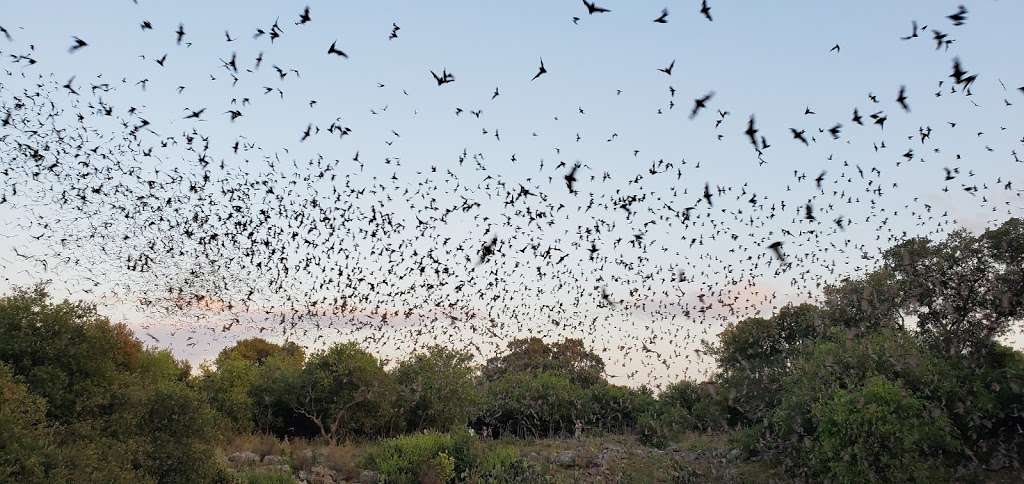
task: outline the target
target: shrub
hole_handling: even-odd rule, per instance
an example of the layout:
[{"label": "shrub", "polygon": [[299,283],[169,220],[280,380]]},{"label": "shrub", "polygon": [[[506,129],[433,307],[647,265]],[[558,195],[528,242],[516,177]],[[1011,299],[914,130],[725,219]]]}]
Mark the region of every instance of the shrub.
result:
[{"label": "shrub", "polygon": [[[0,358],[31,392],[45,399],[47,420],[54,423],[53,440],[58,460],[70,476],[87,476],[97,482],[213,482],[226,476],[215,460],[212,444],[216,437],[214,415],[204,399],[184,381],[188,368],[165,351],[144,349],[124,326],[111,324],[90,306],[65,302],[52,304],[42,286],[31,290],[18,290],[11,296],[0,298]],[[29,398],[23,405],[27,411],[40,408]],[[56,475],[50,481],[68,480]]]},{"label": "shrub", "polygon": [[622,386],[607,384],[600,384],[590,387],[586,392],[586,405],[585,412],[588,425],[609,432],[623,432],[635,428],[641,415],[649,412],[655,407],[657,403],[650,390],[645,388],[633,389]]},{"label": "shrub", "polygon": [[950,469],[944,465],[943,458],[957,449],[950,423],[946,417],[896,384],[880,376],[868,378],[862,387],[850,390],[839,390],[828,400],[816,404],[813,409],[818,431],[810,445],[809,462],[815,473],[830,480],[841,482],[941,482],[950,479]]},{"label": "shrub", "polygon": [[356,446],[347,443],[342,445],[328,446],[317,450],[314,454],[318,463],[338,473],[339,477],[351,479],[358,477],[359,469],[360,452]]},{"label": "shrub", "polygon": [[646,446],[658,448],[663,448],[669,445],[671,439],[680,433],[695,427],[692,417],[682,408],[662,404],[657,408],[647,411],[639,416],[635,430],[639,441]]},{"label": "shrub", "polygon": [[522,437],[526,436],[537,437],[572,433],[577,420],[584,420],[586,416],[584,410],[585,394],[583,389],[570,381],[567,377],[556,373],[545,372],[540,374],[520,373],[509,374],[488,385],[486,389],[486,401],[483,412],[484,425],[493,426],[501,433],[507,433]]},{"label": "shrub", "polygon": [[[412,434],[381,441],[370,451],[366,459],[367,467],[376,470],[386,482],[405,483],[412,483],[425,474],[444,471],[450,458],[452,472],[454,476],[464,475],[475,464],[476,456],[473,437],[467,433],[441,433],[427,432],[419,434]],[[443,477],[440,473],[435,475]]]},{"label": "shrub", "polygon": [[666,424],[672,426],[676,431],[700,429],[705,431],[724,428],[727,424],[728,409],[725,401],[715,389],[714,383],[698,383],[688,380],[681,380],[667,386],[658,397],[659,402],[663,407],[667,406],[684,411],[687,418],[683,418],[678,412],[667,412],[671,418],[666,420]]},{"label": "shrub", "polygon": [[444,452],[442,451],[419,470],[418,479],[418,483],[436,483],[440,484],[448,482],[454,478],[456,474],[454,469],[455,465],[454,460]]},{"label": "shrub", "polygon": [[475,386],[471,354],[434,345],[424,353],[417,353],[401,363],[392,373],[400,392],[398,402],[404,421],[406,431],[434,430],[445,431],[465,427],[479,404],[479,393]]},{"label": "shrub", "polygon": [[861,388],[869,378],[880,376],[892,382],[897,382],[913,396],[924,401],[937,402],[952,401],[956,390],[956,379],[949,367],[906,332],[895,330],[882,330],[851,339],[841,332],[817,342],[796,361],[785,379],[779,403],[764,422],[761,439],[762,449],[783,457],[784,464],[799,469],[807,467],[806,442],[817,434],[817,421],[812,412],[816,403],[832,399],[837,391]]},{"label": "shrub", "polygon": [[254,453],[261,457],[268,455],[282,455],[286,450],[285,445],[274,436],[266,434],[240,434],[232,437],[225,447],[229,452],[235,452],[246,451]]},{"label": "shrub", "polygon": [[336,343],[326,350],[312,354],[292,387],[283,389],[294,410],[303,415],[318,428],[320,436],[335,445],[340,437],[353,435],[374,437],[391,433],[395,419],[393,401],[396,391],[395,385],[377,358],[354,343]]},{"label": "shrub", "polygon": [[519,452],[512,446],[501,446],[492,449],[482,455],[476,467],[469,472],[466,481],[472,483],[503,484],[509,484],[546,482],[550,479],[545,475],[533,464],[519,456]]},{"label": "shrub", "polygon": [[0,361],[0,482],[45,482],[52,477],[58,464],[52,442],[52,431],[45,419],[45,401],[40,397],[30,394],[26,386],[17,382],[4,364]]}]

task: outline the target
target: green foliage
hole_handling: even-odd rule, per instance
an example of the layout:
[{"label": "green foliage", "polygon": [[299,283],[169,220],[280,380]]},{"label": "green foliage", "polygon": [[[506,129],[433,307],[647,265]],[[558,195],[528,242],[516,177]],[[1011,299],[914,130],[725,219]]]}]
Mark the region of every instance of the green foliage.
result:
[{"label": "green foliage", "polygon": [[286,342],[281,346],[257,337],[237,341],[233,346],[223,349],[218,355],[215,361],[219,367],[225,360],[237,358],[258,366],[262,365],[272,357],[279,356],[287,359],[300,366],[306,357],[303,349],[293,342]]},{"label": "green foliage", "polygon": [[996,337],[1006,334],[1012,324],[1024,318],[1024,257],[1020,250],[1024,245],[1024,219],[1010,219],[1001,226],[976,236],[964,230],[955,231],[944,240],[937,242],[922,238],[910,239],[884,252],[885,268],[893,273],[894,286],[900,295],[901,308],[916,319],[916,324],[922,337],[939,351],[947,355],[969,354],[987,350]]},{"label": "green foliage", "polygon": [[[728,413],[727,402],[722,398],[721,394],[712,383],[698,383],[688,380],[681,380],[667,386],[658,397],[660,407],[672,410],[662,410],[670,415],[676,414],[676,418],[668,418],[665,423],[672,427],[672,431],[689,430],[714,430],[724,428],[727,423]],[[687,418],[679,418],[677,410],[682,412]]]},{"label": "green foliage", "polygon": [[138,376],[147,381],[159,382],[160,381],[187,381],[191,374],[191,366],[186,360],[176,360],[170,350],[145,350],[140,354],[139,361]]},{"label": "green foliage", "polygon": [[474,382],[475,369],[472,365],[472,355],[467,352],[457,351],[434,345],[424,353],[416,353],[400,363],[392,374],[400,392],[398,403],[400,411],[404,412],[405,430],[411,432],[423,430],[445,431],[465,426],[480,404],[480,397]]},{"label": "green foliage", "polygon": [[30,393],[25,385],[18,383],[5,365],[0,362],[0,482],[45,482],[51,480],[59,469],[56,452],[53,446],[53,432],[45,420],[45,400]]},{"label": "green foliage", "polygon": [[98,417],[110,396],[109,389],[115,382],[118,371],[133,370],[138,363],[142,349],[138,341],[125,335],[124,327],[114,326],[97,314],[92,306],[67,302],[50,304],[44,287],[38,286],[32,289],[18,289],[12,295],[0,298],[0,361],[6,362],[14,373],[22,378],[32,392],[45,398],[47,403],[47,416],[57,423],[68,423],[77,419]]},{"label": "green foliage", "polygon": [[216,368],[205,364],[201,368],[201,375],[197,382],[198,387],[206,398],[211,407],[220,414],[231,430],[241,433],[248,433],[254,430],[254,425],[256,414],[256,403],[251,393],[257,377],[257,368],[251,363],[240,358],[232,357],[221,359]]},{"label": "green foliage", "polygon": [[210,482],[220,475],[220,469],[211,457],[214,453],[213,445],[215,426],[214,413],[205,403],[201,395],[179,382],[170,381],[157,384],[147,396],[135,423],[138,434],[146,437],[141,467],[147,474],[155,477],[161,482],[171,483]]},{"label": "green foliage", "polygon": [[534,437],[570,434],[574,431],[577,419],[581,421],[587,417],[584,408],[586,396],[585,390],[572,382],[569,378],[561,374],[549,372],[535,374],[525,373],[510,373],[487,386],[485,404],[482,414],[483,423],[502,434],[506,433],[522,437],[528,436]]},{"label": "green foliage", "polygon": [[481,456],[476,466],[470,470],[466,482],[479,483],[508,484],[543,482],[547,476],[543,475],[537,467],[519,456],[519,452],[514,447],[508,446],[500,446],[489,450]]},{"label": "green foliage", "polygon": [[438,479],[426,482],[446,482],[455,476],[465,475],[476,463],[477,455],[472,435],[464,432],[444,433],[426,432],[407,435],[382,441],[375,446],[367,456],[366,463],[369,468],[377,471],[385,482],[404,483],[420,482],[427,477]]},{"label": "green foliage", "polygon": [[[213,414],[202,397],[185,382],[189,366],[175,360],[167,351],[145,350],[124,326],[110,324],[91,307],[65,302],[52,304],[43,287],[35,287],[0,299],[0,364],[24,384],[4,385],[4,397],[18,398],[20,411],[8,414],[5,407],[0,413],[21,431],[10,433],[12,439],[31,431],[37,433],[34,443],[48,481],[89,479],[96,482],[212,482],[224,475],[213,457],[214,427]],[[18,453],[25,443],[17,444],[0,447],[0,463],[15,456],[28,466],[16,472],[16,481],[33,481],[39,474],[39,462]]]},{"label": "green foliage", "polygon": [[779,403],[768,416],[764,423],[764,445],[775,452],[783,452],[788,464],[802,468],[806,462],[806,439],[813,439],[818,430],[812,410],[815,403],[830,400],[836,392],[860,388],[869,378],[881,376],[889,381],[898,382],[915,396],[927,401],[943,401],[952,396],[955,390],[953,374],[944,362],[931,353],[907,332],[895,330],[883,330],[856,338],[848,338],[845,332],[838,331],[830,338],[819,341],[798,360],[785,380]]},{"label": "green foliage", "polygon": [[798,306],[785,306],[771,318],[748,318],[726,328],[721,334],[718,343],[707,347],[708,353],[715,358],[720,370],[717,381],[727,395],[727,403],[733,409],[737,422],[751,422],[762,418],[777,405],[782,379],[804,347],[827,331],[828,326],[820,309],[810,304],[803,304]]},{"label": "green foliage", "polygon": [[587,426],[610,432],[624,432],[636,427],[637,423],[641,416],[652,411],[658,403],[650,390],[646,388],[634,389],[622,386],[607,384],[593,386],[585,390],[585,418]]},{"label": "green foliage", "polygon": [[869,377],[862,386],[854,389],[836,391],[830,399],[816,403],[812,412],[818,429],[809,450],[809,464],[816,474],[830,481],[847,483],[900,481],[928,483],[949,481],[951,471],[944,461],[958,446],[948,419],[925,402],[915,397],[898,385],[881,376]]},{"label": "green foliage", "polygon": [[325,351],[312,354],[297,379],[297,386],[288,392],[292,408],[315,425],[322,437],[335,444],[338,438],[347,435],[379,436],[391,433],[395,420],[393,401],[397,393],[395,385],[378,360],[355,343],[337,343]]},{"label": "green foliage", "polygon": [[562,375],[575,384],[585,387],[604,382],[604,362],[599,356],[586,348],[582,340],[568,338],[553,344],[548,344],[540,338],[534,337],[525,339],[517,339],[508,343],[506,353],[488,359],[482,371],[485,379],[492,382],[510,374],[529,373],[533,374],[550,373]]}]

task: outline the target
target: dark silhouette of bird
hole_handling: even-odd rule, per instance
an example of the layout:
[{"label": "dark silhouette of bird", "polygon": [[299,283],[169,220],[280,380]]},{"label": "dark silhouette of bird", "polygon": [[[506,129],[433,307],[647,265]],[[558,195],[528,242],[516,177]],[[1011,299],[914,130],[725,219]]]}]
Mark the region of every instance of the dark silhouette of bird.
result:
[{"label": "dark silhouette of bird", "polygon": [[901,37],[901,40],[908,40],[919,37],[918,36],[918,24],[915,19],[915,21],[912,21],[912,32],[909,36]]},{"label": "dark silhouette of bird", "polygon": [[576,162],[567,174],[563,177],[566,184],[568,190],[570,194],[576,194],[577,192],[575,189],[575,184],[578,180],[577,179],[576,174],[579,169],[581,165]]},{"label": "dark silhouette of bird", "polygon": [[588,2],[587,0],[583,0],[583,3],[587,9],[589,15],[596,13],[607,13],[611,11],[611,10],[597,6],[595,2]]},{"label": "dark silhouette of bird", "polygon": [[756,129],[755,124],[755,120],[754,115],[751,115],[748,121],[747,127],[744,133],[748,138],[750,142],[757,151],[760,151],[757,138],[758,129]]},{"label": "dark silhouette of bird", "polygon": [[959,5],[957,11],[953,14],[947,16],[947,18],[951,20],[954,26],[960,26],[964,24],[967,18],[968,11],[964,5]]},{"label": "dark silhouette of bird", "polygon": [[540,60],[540,64],[537,72],[531,79],[531,81],[533,81],[540,77],[542,75],[548,72],[545,66],[542,57]]},{"label": "dark silhouette of bird", "polygon": [[897,99],[896,100],[899,105],[907,112],[911,112],[909,106],[907,102],[908,100],[906,96],[906,86],[900,86]]},{"label": "dark silhouette of bird", "polygon": [[73,43],[70,48],[69,46],[68,53],[74,53],[84,47],[88,46],[88,43],[79,37],[75,36],[73,39]]},{"label": "dark silhouette of bird", "polygon": [[330,56],[332,54],[337,55],[341,57],[348,58],[348,55],[344,52],[336,48],[336,41],[334,41],[329,47],[329,48],[327,52]]},{"label": "dark silhouette of bird", "polygon": [[805,130],[797,130],[793,128],[789,128],[790,131],[794,139],[804,144],[805,146],[809,144],[805,136]]},{"label": "dark silhouette of bird", "polygon": [[673,59],[669,65],[667,67],[663,68],[658,68],[657,70],[666,74],[670,76],[672,75],[673,67],[674,69],[675,60]]},{"label": "dark silhouette of bird", "polygon": [[654,19],[653,22],[658,23],[664,24],[667,23],[667,18],[669,14],[669,12],[667,8],[663,8],[659,16]]},{"label": "dark silhouette of bird", "polygon": [[698,114],[700,110],[706,108],[708,103],[714,96],[714,91],[708,93],[701,97],[694,100],[694,105],[689,115],[690,119],[694,119]]},{"label": "dark silhouette of bird", "polygon": [[441,75],[436,74],[435,72],[431,70],[430,73],[437,83],[438,87],[451,82],[454,82],[455,78],[453,74],[447,72],[446,70],[442,69]]},{"label": "dark silhouette of bird", "polygon": [[301,14],[300,13],[299,20],[294,25],[303,25],[311,21],[310,8],[309,6],[305,6]]},{"label": "dark silhouette of bird", "polygon": [[768,245],[768,249],[771,250],[774,255],[781,263],[785,263],[785,259],[784,255],[782,251],[783,242],[779,241],[775,241]]},{"label": "dark silhouette of bird", "polygon": [[701,4],[700,13],[709,21],[713,21],[711,14],[711,9],[708,4],[706,0],[702,0]]}]

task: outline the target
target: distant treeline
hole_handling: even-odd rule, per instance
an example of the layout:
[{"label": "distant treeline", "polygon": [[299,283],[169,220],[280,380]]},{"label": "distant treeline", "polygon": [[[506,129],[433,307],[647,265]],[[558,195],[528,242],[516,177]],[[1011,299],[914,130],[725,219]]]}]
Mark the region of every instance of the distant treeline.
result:
[{"label": "distant treeline", "polygon": [[748,457],[770,459],[798,478],[846,482],[939,481],[982,479],[985,471],[1019,465],[1024,443],[1024,355],[996,341],[1024,319],[1024,222],[1015,218],[978,236],[959,230],[940,242],[917,237],[887,249],[878,268],[860,277],[824,287],[820,303],[783,307],[770,318],[750,318],[731,324],[707,350],[719,367],[708,382],[679,381],[659,392],[610,384],[605,378],[604,361],[577,339],[549,342],[534,338],[510,341],[505,350],[478,366],[464,351],[435,345],[387,368],[380,359],[350,341],[307,355],[295,343],[276,344],[257,338],[240,341],[194,372],[166,351],[145,348],[124,325],[113,325],[88,305],[51,301],[43,288],[23,289],[0,300],[0,481],[37,482],[72,481],[121,482],[212,482],[228,479],[213,450],[225,435],[258,432],[285,438],[316,438],[330,444],[432,430],[473,429],[479,435],[493,438],[571,436],[580,432],[631,433],[650,446],[666,446],[684,431],[727,432]]}]

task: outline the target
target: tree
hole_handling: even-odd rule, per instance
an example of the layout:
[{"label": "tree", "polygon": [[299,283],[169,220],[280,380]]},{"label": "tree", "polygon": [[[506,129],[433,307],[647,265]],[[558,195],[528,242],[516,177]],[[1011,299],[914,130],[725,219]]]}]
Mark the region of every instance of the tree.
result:
[{"label": "tree", "polygon": [[897,382],[915,399],[932,403],[928,408],[940,415],[944,410],[941,403],[955,401],[958,390],[955,371],[941,358],[918,341],[912,333],[896,329],[880,330],[850,338],[845,331],[837,329],[807,348],[794,362],[781,384],[776,403],[760,421],[762,449],[781,456],[784,464],[796,470],[805,469],[810,465],[809,452],[820,436],[820,417],[813,412],[817,403],[831,399],[839,392],[855,391],[873,377],[881,377],[890,382]]},{"label": "tree", "polygon": [[53,431],[45,419],[45,400],[38,396],[30,393],[25,385],[16,381],[7,366],[0,362],[0,482],[47,482],[55,479],[59,465],[54,447]]},{"label": "tree", "polygon": [[493,428],[499,432],[505,432],[522,437],[528,436],[535,437],[550,436],[570,433],[575,429],[576,420],[586,420],[586,391],[563,374],[555,372],[518,372],[506,374],[486,386],[486,398],[479,424]]},{"label": "tree", "polygon": [[715,379],[727,396],[728,404],[734,409],[734,420],[753,421],[761,418],[776,405],[783,378],[789,371],[792,363],[806,345],[812,342],[827,330],[829,325],[821,309],[811,304],[783,306],[777,314],[769,318],[751,317],[729,326],[720,334],[718,344],[706,344],[706,351],[715,358],[720,372]]},{"label": "tree", "polygon": [[1024,220],[1013,218],[996,228],[975,236],[964,230],[955,231],[939,243],[923,238],[910,239],[884,252],[884,270],[892,271],[895,287],[901,295],[899,307],[916,319],[917,328],[930,344],[949,355],[955,355],[982,352],[991,349],[996,337],[1006,334],[1013,324],[1024,318]]},{"label": "tree", "polygon": [[14,374],[20,376],[32,392],[46,399],[48,417],[58,423],[99,416],[110,397],[110,388],[115,383],[117,372],[137,370],[142,349],[141,343],[129,335],[125,327],[112,325],[89,305],[67,302],[51,304],[44,285],[28,289],[18,289],[11,295],[0,298],[0,361],[6,362]]},{"label": "tree", "polygon": [[259,338],[249,338],[221,351],[213,364],[203,364],[198,382],[210,405],[228,421],[233,429],[240,432],[249,432],[255,430],[282,435],[306,435],[304,425],[299,423],[289,401],[298,375],[301,371],[305,355],[301,347],[291,342],[278,345]]},{"label": "tree", "polygon": [[354,342],[335,344],[328,349],[311,355],[292,393],[292,408],[315,425],[321,437],[334,446],[340,437],[347,435],[377,436],[388,433],[391,429],[393,417],[391,400],[395,394],[395,388],[380,362],[371,354],[362,349]]},{"label": "tree", "polygon": [[[21,398],[24,409],[20,422],[30,422],[38,429],[44,428],[37,415],[44,409],[58,457],[52,469],[60,469],[64,474],[47,476],[49,481],[69,480],[68,476],[86,476],[97,482],[211,482],[221,471],[212,451],[214,423],[210,412],[201,396],[187,384],[189,368],[166,351],[145,349],[124,325],[112,325],[91,306],[66,302],[52,303],[42,286],[0,298],[0,363],[33,394],[42,399]],[[0,460],[5,459],[7,450],[0,447]],[[41,435],[38,444],[47,442]]]},{"label": "tree", "polygon": [[257,337],[237,341],[233,346],[223,349],[218,355],[215,361],[219,365],[222,361],[234,357],[261,366],[271,357],[280,355],[297,362],[301,365],[305,357],[305,351],[295,343],[288,341],[281,346]]},{"label": "tree", "polygon": [[546,343],[540,338],[533,337],[524,339],[516,339],[507,344],[507,353],[487,359],[483,372],[485,380],[493,382],[508,374],[527,372],[532,373],[552,372],[564,375],[572,382],[585,387],[604,382],[604,363],[601,357],[586,348],[582,340],[569,338],[553,344]]},{"label": "tree", "polygon": [[256,403],[253,398],[252,391],[258,377],[258,368],[250,362],[234,356],[220,357],[217,365],[203,364],[200,369],[201,373],[197,381],[197,386],[206,398],[210,406],[223,417],[233,431],[245,433],[254,430],[256,409]]},{"label": "tree", "polygon": [[445,431],[466,425],[481,401],[474,382],[475,370],[472,364],[472,355],[468,352],[452,350],[441,346],[432,346],[424,352],[415,353],[399,364],[392,374],[400,392],[398,403],[405,416],[405,427],[407,431],[435,430]]},{"label": "tree", "polygon": [[604,384],[606,385],[594,385],[585,391],[585,419],[588,426],[610,432],[625,432],[635,428],[640,418],[644,413],[653,411],[657,403],[652,391],[646,387],[635,389],[618,385]]},{"label": "tree", "polygon": [[914,482],[927,483],[948,481],[952,473],[949,463],[959,446],[949,420],[929,403],[918,398],[897,384],[881,376],[869,377],[862,385],[848,390],[838,390],[831,397],[814,405],[813,412],[818,430],[810,444],[809,461],[817,477],[833,482]]}]

